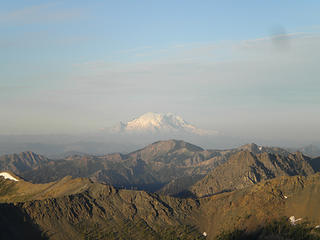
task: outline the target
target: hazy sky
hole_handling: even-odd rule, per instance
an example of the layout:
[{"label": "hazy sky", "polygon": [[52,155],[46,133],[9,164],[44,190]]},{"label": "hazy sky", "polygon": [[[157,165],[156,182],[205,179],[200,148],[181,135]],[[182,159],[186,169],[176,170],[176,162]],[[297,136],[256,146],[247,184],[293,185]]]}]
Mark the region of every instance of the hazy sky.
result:
[{"label": "hazy sky", "polygon": [[320,139],[320,2],[295,0],[248,1],[244,0],[224,1],[154,0],[90,1],[47,1],[20,0],[14,1],[2,1],[0,9],[0,134],[85,133],[113,125],[120,121],[127,121],[146,112],[173,112],[201,128],[213,129],[225,134],[237,136],[281,139],[300,138],[312,142]]}]

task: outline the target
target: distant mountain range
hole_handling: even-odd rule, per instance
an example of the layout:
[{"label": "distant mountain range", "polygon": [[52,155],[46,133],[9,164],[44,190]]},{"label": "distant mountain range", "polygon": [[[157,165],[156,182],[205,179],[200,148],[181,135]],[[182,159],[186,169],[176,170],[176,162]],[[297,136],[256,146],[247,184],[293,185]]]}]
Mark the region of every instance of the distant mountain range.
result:
[{"label": "distant mountain range", "polygon": [[[226,160],[231,152],[229,151],[217,151],[205,150],[197,146],[181,141],[173,140],[156,142],[142,149],[126,154],[115,153],[101,156],[89,155],[71,155],[59,160],[51,160],[37,154],[28,152],[6,155],[0,157],[0,169],[11,171],[34,183],[40,183],[54,181],[62,178],[68,175],[75,177],[88,177],[96,181],[103,182],[119,187],[144,189],[151,191],[155,191],[159,189],[169,182],[180,177],[195,175],[204,176],[208,171]],[[43,159],[37,164],[33,164],[35,159]]]},{"label": "distant mountain range", "polygon": [[303,146],[305,147],[295,148],[288,148],[288,151],[294,152],[295,151],[299,151],[306,155],[311,157],[315,157],[320,156],[320,147],[318,147],[314,145],[310,144],[312,145]]},{"label": "distant mountain range", "polygon": [[118,152],[127,153],[144,146],[149,143],[165,139],[185,139],[188,141],[200,143],[207,143],[215,147],[215,143],[222,143],[224,138],[217,133],[217,131],[201,129],[189,123],[179,116],[171,113],[162,114],[149,112],[126,123],[121,122],[117,125],[113,127],[108,127],[98,131],[83,135],[42,135],[0,136],[0,155],[24,151],[33,151],[54,158],[60,158],[74,152],[93,154],[104,154]]},{"label": "distant mountain range", "polygon": [[119,188],[138,189],[178,196],[201,196],[214,194],[224,191],[229,191],[251,185],[267,179],[283,176],[290,176],[299,175],[306,176],[318,171],[320,164],[317,158],[310,158],[300,153],[291,153],[282,148],[260,146],[253,144],[248,144],[237,148],[224,150],[205,150],[195,145],[183,141],[173,140],[156,142],[136,151],[126,154],[117,153],[99,156],[82,154],[78,155],[69,155],[57,160],[52,160],[32,152],[25,152],[18,154],[5,155],[0,157],[0,170],[10,171],[33,183],[44,183],[59,180],[66,176],[79,177],[86,177],[96,182],[106,183]]},{"label": "distant mountain range", "polygon": [[[125,123],[121,122],[115,126],[97,130],[92,133],[73,135],[0,135],[0,155],[8,154],[26,151],[36,152],[52,159],[59,159],[74,153],[85,154],[103,155],[116,152],[129,153],[152,142],[169,139],[182,139],[185,141],[193,143],[207,149],[219,149],[234,148],[244,143],[253,141],[252,139],[246,139],[225,134],[214,130],[202,129],[188,122],[181,117],[171,113],[155,113],[149,112]],[[290,152],[300,151],[304,154],[310,157],[315,157],[320,155],[320,147],[316,144],[298,148],[292,148],[282,147]],[[281,143],[281,146],[286,146],[286,143]],[[265,142],[262,140],[253,140],[260,142]],[[273,143],[265,143],[269,145]]]}]

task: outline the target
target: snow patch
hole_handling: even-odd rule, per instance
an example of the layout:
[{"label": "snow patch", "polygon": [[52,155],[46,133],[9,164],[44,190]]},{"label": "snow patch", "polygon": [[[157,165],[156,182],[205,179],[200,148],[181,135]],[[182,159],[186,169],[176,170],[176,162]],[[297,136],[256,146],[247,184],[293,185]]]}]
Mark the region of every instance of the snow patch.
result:
[{"label": "snow patch", "polygon": [[0,175],[1,176],[5,178],[6,179],[12,180],[15,181],[19,181],[19,180],[15,178],[10,174],[6,172],[1,172]]},{"label": "snow patch", "polygon": [[295,216],[291,216],[289,219],[290,223],[293,225],[295,225],[297,222],[302,220],[302,218],[295,219]]}]

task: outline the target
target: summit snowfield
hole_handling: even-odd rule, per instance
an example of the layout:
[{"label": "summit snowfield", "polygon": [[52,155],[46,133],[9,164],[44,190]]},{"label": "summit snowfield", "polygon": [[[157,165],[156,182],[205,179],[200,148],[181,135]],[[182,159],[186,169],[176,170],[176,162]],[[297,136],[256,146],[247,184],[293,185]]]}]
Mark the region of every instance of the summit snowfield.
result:
[{"label": "summit snowfield", "polygon": [[126,123],[121,122],[116,126],[112,128],[112,132],[117,133],[165,133],[163,134],[172,133],[186,133],[200,135],[213,135],[218,133],[215,131],[211,131],[205,130],[198,128],[191,124],[187,122],[181,117],[177,115],[170,113],[162,114],[158,113],[148,112],[133,120]]},{"label": "summit snowfield", "polygon": [[14,181],[19,181],[19,180],[12,176],[10,173],[6,172],[2,172],[1,171],[0,176],[6,178],[4,179],[8,179]]}]

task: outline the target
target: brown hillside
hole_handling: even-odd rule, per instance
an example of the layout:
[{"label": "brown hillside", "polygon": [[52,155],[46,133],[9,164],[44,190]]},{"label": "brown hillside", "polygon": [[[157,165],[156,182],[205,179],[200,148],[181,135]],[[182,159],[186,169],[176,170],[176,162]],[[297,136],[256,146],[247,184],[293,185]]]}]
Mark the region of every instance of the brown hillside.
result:
[{"label": "brown hillside", "polygon": [[224,191],[230,191],[243,188],[257,183],[261,181],[281,176],[289,176],[300,175],[305,176],[315,173],[309,163],[310,159],[304,156],[300,153],[290,154],[287,156],[277,154],[273,154],[265,152],[259,154],[255,154],[252,152],[246,151],[242,151],[231,156],[229,160],[225,163],[212,170],[209,174],[191,187],[191,191],[198,196],[203,196],[215,194]]},{"label": "brown hillside", "polygon": [[[24,182],[15,182],[8,180],[0,181],[2,201],[8,202],[0,205],[0,211],[9,212],[20,214],[18,218],[9,219],[11,224],[15,224],[21,217],[27,219],[28,223],[34,226],[34,235],[39,236],[39,231],[50,239],[166,239],[204,239],[202,232],[208,233],[207,239],[212,239],[223,230],[244,229],[248,231],[252,230],[282,216],[293,216],[313,219],[315,225],[320,224],[320,211],[317,202],[319,198],[320,180],[320,173],[306,177],[298,176],[291,177],[285,176],[266,181],[235,191],[198,199],[182,199],[147,193],[143,191],[119,190],[109,186],[91,182],[85,179],[72,179],[68,178],[50,185],[29,185]],[[14,191],[20,194],[18,203],[14,195]],[[35,189],[34,196],[30,193],[29,188]],[[10,197],[3,197],[7,193],[12,193]],[[7,188],[8,182],[12,183],[11,188]],[[29,225],[22,225],[23,230]],[[21,199],[26,196],[27,201]],[[14,201],[13,205],[7,204]]]}]

